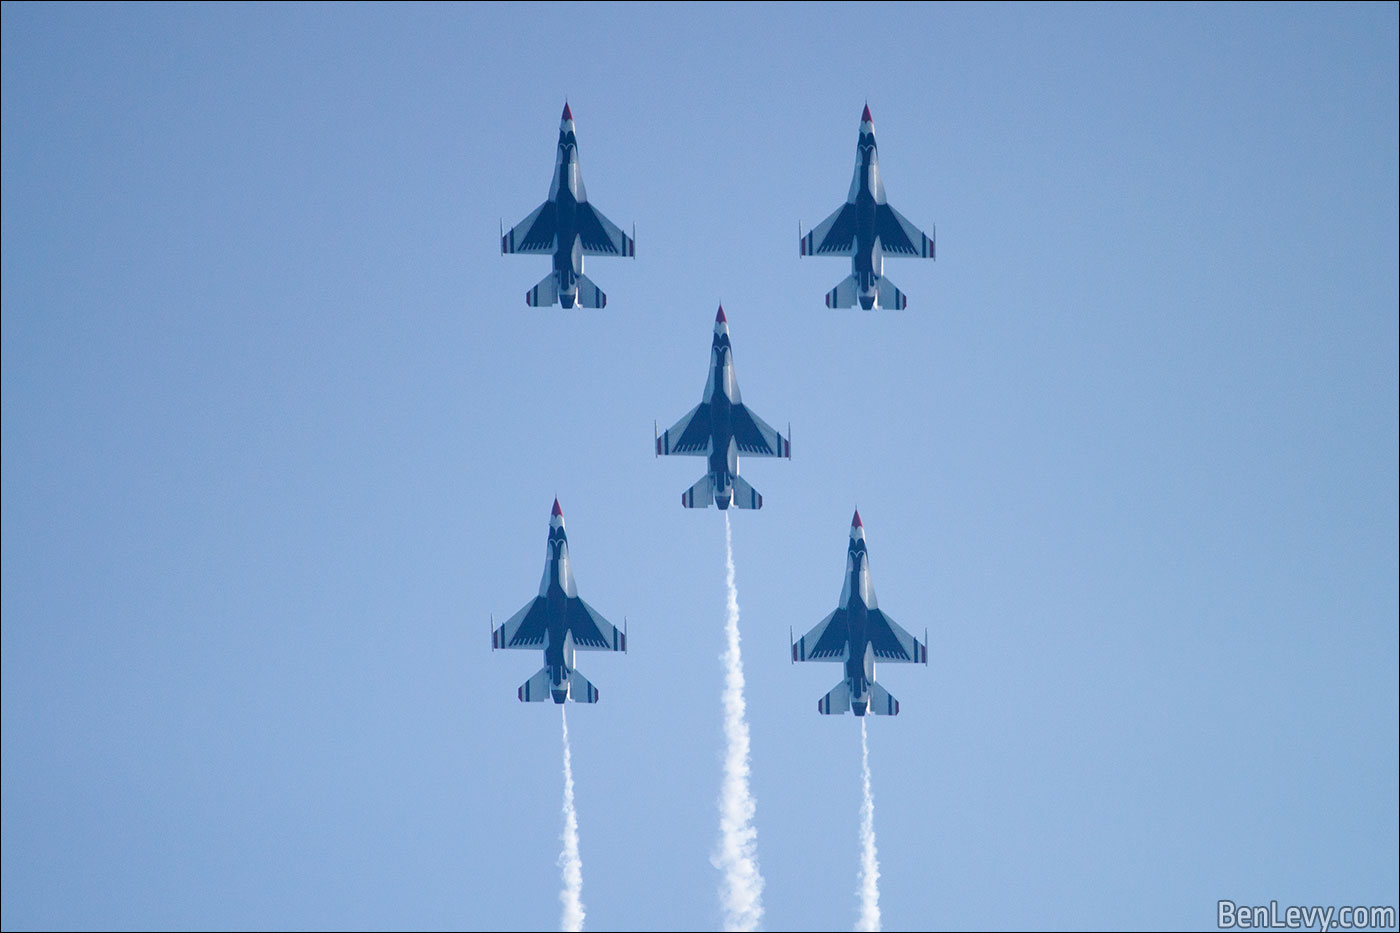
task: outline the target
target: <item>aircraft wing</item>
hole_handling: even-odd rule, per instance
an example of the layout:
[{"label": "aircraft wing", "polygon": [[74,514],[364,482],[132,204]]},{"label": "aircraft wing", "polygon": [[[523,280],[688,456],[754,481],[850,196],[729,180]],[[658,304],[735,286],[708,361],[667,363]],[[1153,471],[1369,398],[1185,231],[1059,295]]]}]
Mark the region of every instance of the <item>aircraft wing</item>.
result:
[{"label": "aircraft wing", "polygon": [[581,240],[582,249],[585,255],[606,255],[630,257],[635,256],[635,242],[600,212],[586,202],[577,204],[576,224]]},{"label": "aircraft wing", "polygon": [[547,626],[547,604],[544,597],[536,597],[502,625],[493,631],[493,648],[541,648],[544,644]]},{"label": "aircraft wing", "polygon": [[624,633],[613,626],[595,610],[580,598],[575,597],[569,600],[567,612],[567,625],[572,634],[575,647],[580,650],[603,650],[626,651],[626,638]]},{"label": "aircraft wing", "polygon": [[875,231],[879,238],[882,251],[886,254],[927,258],[935,258],[935,240],[921,231],[888,204],[880,204],[876,206]]},{"label": "aircraft wing", "polygon": [[790,457],[790,442],[748,409],[744,404],[733,406],[731,418],[732,431],[739,451],[751,456],[770,457]]},{"label": "aircraft wing", "polygon": [[800,244],[801,255],[826,256],[852,256],[855,251],[856,217],[855,204],[845,203],[819,225],[802,237]]},{"label": "aircraft wing", "polygon": [[903,629],[879,609],[869,611],[867,618],[867,635],[877,658],[884,661],[910,663],[927,663],[927,647]]},{"label": "aircraft wing", "polygon": [[844,661],[848,640],[848,630],[847,613],[845,609],[838,608],[828,615],[811,630],[794,644],[792,649],[794,661]]},{"label": "aircraft wing", "polygon": [[710,422],[710,407],[708,402],[702,402],[693,409],[657,439],[657,455],[696,455],[703,456],[708,454],[711,439]]},{"label": "aircraft wing", "polygon": [[503,234],[501,246],[502,253],[539,254],[554,253],[556,229],[555,202],[546,200],[522,222]]}]

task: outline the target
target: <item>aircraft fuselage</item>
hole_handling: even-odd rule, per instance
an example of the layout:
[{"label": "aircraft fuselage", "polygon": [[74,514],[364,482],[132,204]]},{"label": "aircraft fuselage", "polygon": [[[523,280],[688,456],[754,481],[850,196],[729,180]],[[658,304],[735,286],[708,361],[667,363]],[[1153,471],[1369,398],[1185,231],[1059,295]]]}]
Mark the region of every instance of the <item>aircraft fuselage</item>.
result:
[{"label": "aircraft fuselage", "polygon": [[730,396],[733,373],[728,345],[717,342],[713,354],[711,378],[715,387],[710,403],[711,427],[711,438],[708,467],[713,479],[716,506],[721,510],[728,509],[733,493],[733,476],[738,473],[737,447],[733,439],[732,400]]},{"label": "aircraft fuselage", "polygon": [[573,307],[577,293],[577,277],[583,273],[583,256],[577,228],[579,176],[575,135],[571,132],[561,132],[557,174],[554,185],[556,237],[553,265],[558,281],[560,304],[567,309]]},{"label": "aircraft fuselage", "polygon": [[850,595],[846,603],[848,631],[847,654],[844,663],[853,714],[857,716],[865,715],[869,701],[869,685],[875,681],[874,654],[869,640],[868,625],[868,608],[864,596],[869,590],[868,569],[863,548],[852,556],[852,567],[847,584]]},{"label": "aircraft fuselage", "polygon": [[572,580],[568,563],[567,542],[562,529],[550,530],[549,553],[542,595],[546,602],[547,623],[544,656],[545,664],[550,672],[550,692],[555,703],[562,704],[567,699],[570,673],[574,666],[574,647],[567,629],[567,612]]},{"label": "aircraft fuselage", "polygon": [[878,183],[878,163],[873,134],[862,134],[859,144],[859,163],[857,169],[857,189],[855,203],[855,250],[852,260],[852,272],[857,282],[859,300],[863,309],[869,310],[873,307],[878,290],[878,278],[883,275],[883,259],[876,256],[876,208],[878,202],[875,193]]}]

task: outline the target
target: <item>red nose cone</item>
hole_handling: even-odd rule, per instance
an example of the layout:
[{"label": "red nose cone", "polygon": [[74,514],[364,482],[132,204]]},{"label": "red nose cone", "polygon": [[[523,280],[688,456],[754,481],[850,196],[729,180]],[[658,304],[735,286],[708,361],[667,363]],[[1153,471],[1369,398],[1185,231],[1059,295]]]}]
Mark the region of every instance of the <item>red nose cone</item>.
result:
[{"label": "red nose cone", "polygon": [[716,321],[718,323],[722,322],[727,324],[727,320],[721,304],[718,310]]},{"label": "red nose cone", "polygon": [[853,519],[852,523],[852,527],[863,527],[863,526],[858,510],[856,510]]},{"label": "red nose cone", "polygon": [[572,114],[569,105],[566,100],[562,114],[562,120],[573,120]]},{"label": "red nose cone", "polygon": [[554,501],[552,511],[552,516],[562,516],[562,510],[558,501],[557,498]]},{"label": "red nose cone", "polygon": [[862,122],[873,122],[871,114],[867,104],[864,108],[862,116]]}]

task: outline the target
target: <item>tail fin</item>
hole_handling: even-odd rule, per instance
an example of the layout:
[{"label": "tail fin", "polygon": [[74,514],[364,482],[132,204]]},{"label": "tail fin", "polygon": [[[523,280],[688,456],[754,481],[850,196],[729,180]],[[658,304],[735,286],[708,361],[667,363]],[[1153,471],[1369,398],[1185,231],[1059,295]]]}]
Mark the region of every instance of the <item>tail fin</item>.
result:
[{"label": "tail fin", "polygon": [[869,693],[869,703],[867,712],[872,715],[886,715],[893,716],[899,714],[899,702],[894,698],[881,686],[877,683],[871,683]]},{"label": "tail fin", "polygon": [[526,293],[526,304],[531,307],[547,307],[558,303],[558,282],[556,274],[552,272]]},{"label": "tail fin", "polygon": [[602,309],[606,304],[606,296],[587,276],[580,274],[577,278],[577,305],[582,307]]},{"label": "tail fin", "polygon": [[762,496],[755,491],[750,485],[739,476],[735,475],[732,482],[733,493],[732,502],[733,507],[743,509],[760,509],[762,505]]},{"label": "tail fin", "polygon": [[569,698],[575,702],[592,704],[598,702],[599,696],[598,690],[577,670],[570,671],[569,684],[570,682]]},{"label": "tail fin", "polygon": [[542,702],[551,698],[551,680],[548,666],[542,668],[533,676],[518,688],[518,699],[523,702]]},{"label": "tail fin", "polygon": [[907,305],[907,297],[884,276],[880,276],[878,280],[878,289],[877,302],[879,307],[884,309],[903,310]]},{"label": "tail fin", "polygon": [[714,495],[711,474],[707,473],[688,490],[682,494],[681,500],[684,507],[689,508],[706,508],[712,503]]},{"label": "tail fin", "polygon": [[837,286],[826,295],[826,305],[830,308],[847,308],[855,306],[857,299],[857,284],[854,274],[842,280]]},{"label": "tail fin", "polygon": [[850,696],[847,682],[844,678],[839,684],[818,701],[817,707],[819,712],[825,715],[842,714],[850,710]]}]

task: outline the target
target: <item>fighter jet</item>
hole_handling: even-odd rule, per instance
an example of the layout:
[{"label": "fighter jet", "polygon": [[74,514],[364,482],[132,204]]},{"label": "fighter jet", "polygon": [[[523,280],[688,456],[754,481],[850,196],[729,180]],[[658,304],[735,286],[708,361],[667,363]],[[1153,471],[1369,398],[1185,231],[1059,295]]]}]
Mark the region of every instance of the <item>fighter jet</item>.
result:
[{"label": "fighter jet", "polygon": [[843,714],[849,709],[858,717],[869,713],[875,715],[898,715],[900,703],[875,681],[875,662],[877,658],[885,661],[927,664],[927,634],[923,643],[905,631],[878,608],[870,577],[864,529],[857,510],[851,525],[846,572],[839,606],[813,629],[791,646],[793,661],[840,661],[846,666],[844,680],[817,702],[818,711],[823,714]]},{"label": "fighter jet", "polygon": [[702,401],[667,431],[655,437],[656,455],[708,456],[708,472],[680,497],[685,508],[706,508],[712,500],[721,511],[733,504],[736,508],[757,509],[762,507],[762,496],[737,474],[739,452],[754,456],[790,458],[790,442],[742,404],[733,364],[727,319],[721,305],[715,320],[710,367]]},{"label": "fighter jet", "polygon": [[627,634],[619,631],[578,596],[570,566],[569,553],[561,507],[556,499],[552,508],[545,567],[539,595],[492,633],[492,647],[517,649],[542,648],[544,652],[544,667],[518,688],[518,697],[523,702],[541,702],[550,697],[557,705],[569,700],[584,703],[597,703],[600,693],[574,666],[575,650],[627,651]]},{"label": "fighter jet", "polygon": [[827,307],[850,308],[858,301],[863,309],[881,308],[902,309],[907,306],[907,297],[883,276],[883,260],[886,255],[935,258],[935,237],[923,233],[887,203],[878,165],[872,118],[867,104],[862,114],[855,167],[847,202],[815,228],[800,238],[800,255],[805,256],[849,256],[852,260],[852,273],[825,296]]},{"label": "fighter jet", "polygon": [[607,297],[583,272],[583,255],[635,256],[635,241],[588,203],[579,165],[573,118],[567,101],[562,113],[555,170],[548,199],[524,220],[501,236],[501,253],[553,254],[553,271],[526,294],[526,304],[533,307],[560,304],[565,308],[582,307],[603,308]]}]

